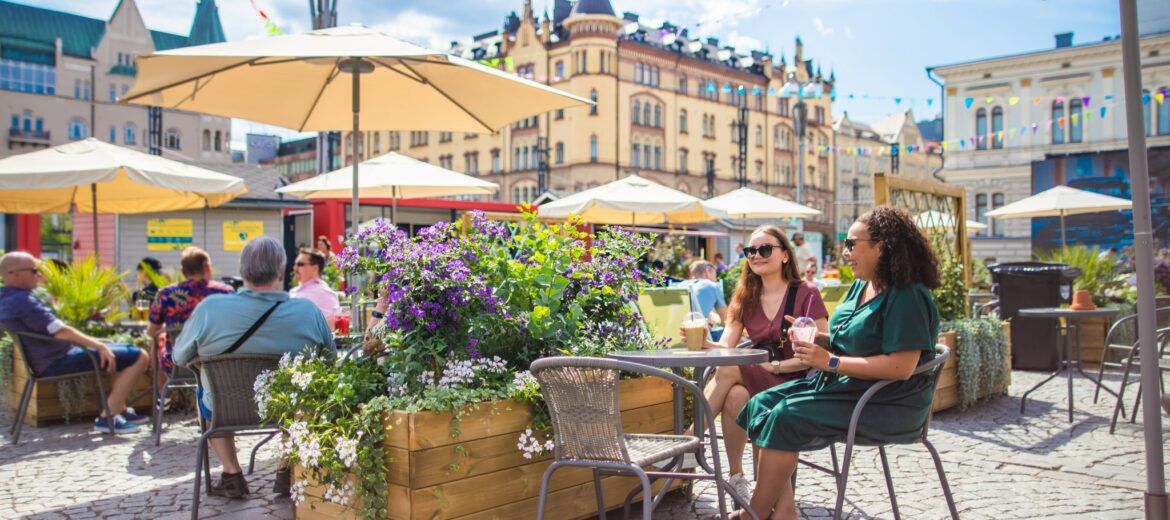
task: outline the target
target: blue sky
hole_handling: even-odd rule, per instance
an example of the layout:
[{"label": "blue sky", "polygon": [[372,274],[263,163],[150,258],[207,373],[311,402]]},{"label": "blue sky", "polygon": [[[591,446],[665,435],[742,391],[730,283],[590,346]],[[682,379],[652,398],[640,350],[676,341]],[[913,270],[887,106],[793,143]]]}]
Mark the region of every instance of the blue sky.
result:
[{"label": "blue sky", "polygon": [[[691,35],[714,36],[743,50],[758,48],[793,59],[794,38],[798,35],[804,40],[805,58],[813,58],[827,76],[831,69],[837,74],[839,96],[834,112],[848,111],[850,118],[869,123],[908,106],[920,120],[938,113],[939,88],[927,79],[925,67],[1053,47],[1055,33],[1072,31],[1075,43],[1085,43],[1121,33],[1116,2],[1100,0],[708,0],[613,0],[614,10],[637,12],[645,23],[666,20],[691,28]],[[522,10],[523,0],[432,1],[412,0],[397,1],[337,0],[341,24],[359,22],[432,48],[445,48],[450,41],[498,28],[507,12]],[[136,0],[149,28],[187,34],[197,1],[193,0]],[[263,21],[248,0],[216,0],[229,39],[257,37],[263,33]],[[306,0],[253,0],[280,28],[291,33],[306,30],[310,22]],[[16,0],[98,18],[108,18],[118,0]],[[267,127],[241,122],[233,129],[234,141],[241,144],[246,131],[268,131]],[[535,11],[551,10],[552,0],[533,0]],[[926,98],[935,98],[929,107]]]}]

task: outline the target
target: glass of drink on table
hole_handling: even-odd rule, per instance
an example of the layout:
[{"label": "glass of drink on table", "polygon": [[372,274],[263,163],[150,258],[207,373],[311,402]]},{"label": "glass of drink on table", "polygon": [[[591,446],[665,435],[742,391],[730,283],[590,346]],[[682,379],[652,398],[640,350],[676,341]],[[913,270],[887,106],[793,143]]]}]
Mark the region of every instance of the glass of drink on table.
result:
[{"label": "glass of drink on table", "polygon": [[807,343],[815,343],[816,336],[818,331],[815,321],[808,317],[801,317],[796,319],[790,328],[792,336],[795,340]]},{"label": "glass of drink on table", "polygon": [[702,313],[692,312],[683,320],[682,326],[688,350],[695,351],[702,350],[704,346],[707,336],[707,319]]},{"label": "glass of drink on table", "polygon": [[138,321],[145,321],[150,307],[151,301],[145,298],[140,298],[135,300],[136,317]]}]

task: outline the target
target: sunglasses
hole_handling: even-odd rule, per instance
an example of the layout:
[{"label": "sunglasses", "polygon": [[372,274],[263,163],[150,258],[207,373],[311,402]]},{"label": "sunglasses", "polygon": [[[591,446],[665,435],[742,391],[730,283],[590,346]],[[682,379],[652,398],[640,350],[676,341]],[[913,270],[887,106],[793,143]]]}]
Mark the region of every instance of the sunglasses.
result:
[{"label": "sunglasses", "polygon": [[312,264],[304,262],[295,262],[294,266],[295,265],[297,267],[304,267]]},{"label": "sunglasses", "polygon": [[758,255],[762,258],[769,258],[775,249],[779,249],[783,250],[783,246],[769,244],[765,244],[758,247],[747,247],[743,248],[744,255],[749,258]]},{"label": "sunglasses", "polygon": [[873,242],[876,240],[870,239],[855,239],[847,238],[843,240],[843,244],[846,250],[852,251],[857,243],[858,242]]},{"label": "sunglasses", "polygon": [[38,267],[35,267],[31,268],[27,268],[15,269],[8,272],[8,274],[17,273],[17,272],[26,271],[26,270],[31,272],[32,274],[37,275],[35,274],[40,274],[39,268]]}]

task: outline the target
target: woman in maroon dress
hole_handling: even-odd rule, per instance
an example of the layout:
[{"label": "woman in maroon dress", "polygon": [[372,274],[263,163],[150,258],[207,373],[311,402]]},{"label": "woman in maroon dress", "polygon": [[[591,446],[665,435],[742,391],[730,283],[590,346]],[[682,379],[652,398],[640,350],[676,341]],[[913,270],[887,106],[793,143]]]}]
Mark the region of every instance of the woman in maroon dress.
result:
[{"label": "woman in maroon dress", "polygon": [[749,246],[744,249],[747,266],[743,271],[729,306],[727,323],[719,343],[707,341],[706,348],[731,348],[736,346],[744,335],[752,340],[754,348],[763,348],[774,352],[770,362],[754,365],[720,367],[703,391],[715,414],[720,414],[729,464],[729,483],[744,496],[750,496],[748,480],[744,475],[742,460],[747,439],[745,431],[736,424],[735,419],[750,397],[785,381],[805,376],[807,368],[796,359],[787,332],[786,314],[796,317],[806,316],[812,318],[821,332],[826,332],[828,314],[817,287],[813,284],[802,281],[794,250],[782,229],[773,225],[765,225],[756,229],[751,236]]}]

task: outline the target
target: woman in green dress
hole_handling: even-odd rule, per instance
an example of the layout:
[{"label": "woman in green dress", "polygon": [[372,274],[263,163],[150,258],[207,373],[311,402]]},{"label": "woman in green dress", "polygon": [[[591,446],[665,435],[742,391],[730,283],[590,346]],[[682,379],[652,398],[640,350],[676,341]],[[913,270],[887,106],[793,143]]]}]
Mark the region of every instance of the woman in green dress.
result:
[{"label": "woman in green dress", "polygon": [[915,438],[928,416],[933,393],[926,375],[911,376],[917,365],[932,358],[939,327],[939,316],[930,290],[939,286],[940,274],[934,251],[906,211],[882,205],[863,215],[852,225],[844,244],[844,257],[857,279],[829,322],[828,351],[812,343],[794,342],[794,351],[803,364],[822,371],[816,378],[793,380],[752,397],[736,420],[760,450],[758,483],[750,505],[759,517],[780,520],[798,519],[791,479],[801,451],[818,450],[845,440],[852,409],[874,380],[899,380],[878,392],[867,404],[858,427],[859,437],[882,442],[907,442]]}]

